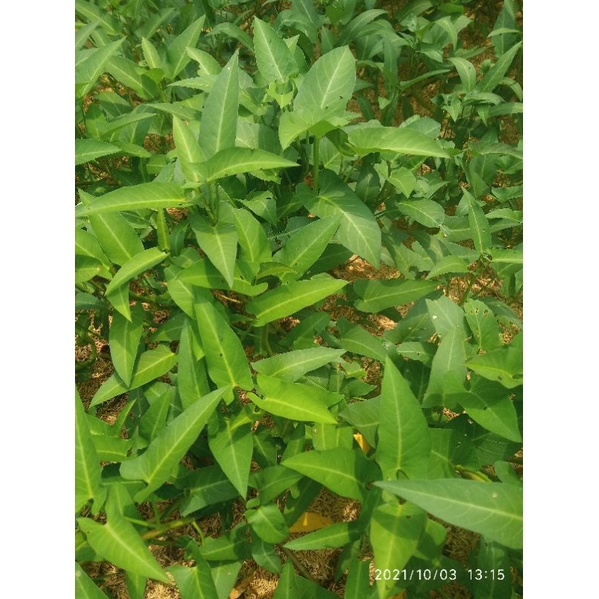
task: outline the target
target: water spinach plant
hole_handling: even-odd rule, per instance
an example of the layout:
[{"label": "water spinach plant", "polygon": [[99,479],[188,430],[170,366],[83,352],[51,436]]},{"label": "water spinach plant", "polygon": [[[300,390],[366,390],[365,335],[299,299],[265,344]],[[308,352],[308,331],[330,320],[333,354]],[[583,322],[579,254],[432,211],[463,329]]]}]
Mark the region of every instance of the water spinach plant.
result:
[{"label": "water spinach plant", "polygon": [[[487,4],[468,0],[235,2],[166,0],[76,0],[76,339],[89,355],[77,363],[76,424],[76,597],[107,597],[106,579],[93,573],[94,562],[108,562],[125,573],[128,597],[142,598],[151,579],[177,588],[183,599],[229,597],[246,562],[278,576],[274,599],[344,596],[348,598],[451,597],[457,588],[475,598],[509,599],[522,593],[522,325],[519,307],[522,291],[521,25],[515,0]],[[324,488],[332,496],[356,502],[358,515],[299,535],[297,525]],[[314,580],[295,558],[295,552],[336,549],[329,582]],[[473,549],[462,562],[447,551],[448,534],[457,529],[472,532]],[[170,544],[184,551],[185,561],[163,568],[151,549]],[[200,522],[220,513],[219,534],[203,535]],[[101,358],[111,367],[90,394]]]}]

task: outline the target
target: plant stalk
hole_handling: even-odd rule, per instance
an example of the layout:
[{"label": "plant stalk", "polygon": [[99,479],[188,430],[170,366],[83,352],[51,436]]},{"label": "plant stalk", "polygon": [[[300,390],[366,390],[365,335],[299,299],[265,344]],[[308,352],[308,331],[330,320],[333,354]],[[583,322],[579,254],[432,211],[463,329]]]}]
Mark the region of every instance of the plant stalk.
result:
[{"label": "plant stalk", "polygon": [[313,189],[317,194],[319,190],[319,168],[320,164],[319,149],[319,137],[315,136],[313,144]]}]

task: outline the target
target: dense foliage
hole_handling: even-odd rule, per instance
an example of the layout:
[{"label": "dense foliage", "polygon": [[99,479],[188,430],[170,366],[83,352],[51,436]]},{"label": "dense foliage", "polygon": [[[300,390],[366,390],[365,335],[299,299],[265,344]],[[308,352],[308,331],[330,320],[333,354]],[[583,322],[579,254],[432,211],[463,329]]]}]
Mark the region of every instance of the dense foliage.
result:
[{"label": "dense foliage", "polygon": [[[105,597],[102,579],[90,576],[89,563],[104,560],[125,571],[129,597],[143,598],[148,579],[176,585],[183,599],[228,597],[246,560],[280,576],[274,598],[335,597],[334,593],[294,568],[293,552],[337,547],[334,578],[348,598],[391,597],[406,589],[409,597],[450,596],[453,581],[476,598],[517,598],[522,578],[522,325],[519,311],[522,289],[521,25],[515,0],[497,4],[467,0],[231,2],[216,0],[76,0],[76,344],[91,353],[77,363],[76,432],[76,596]],[[301,535],[289,533],[324,486],[333,495],[360,503],[359,516]],[[449,525],[480,535],[465,564],[449,556],[446,547]],[[149,548],[167,542],[184,548],[187,562],[163,569]],[[218,512],[222,522],[219,536],[203,536],[197,523]],[[87,397],[101,356],[111,361],[111,374]],[[196,532],[182,535],[177,530],[192,523]]]}]

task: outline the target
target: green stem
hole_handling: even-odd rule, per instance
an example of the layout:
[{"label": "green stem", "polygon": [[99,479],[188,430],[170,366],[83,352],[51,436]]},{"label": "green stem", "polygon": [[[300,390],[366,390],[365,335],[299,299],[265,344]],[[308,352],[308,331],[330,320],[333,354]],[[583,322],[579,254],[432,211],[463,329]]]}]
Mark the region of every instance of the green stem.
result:
[{"label": "green stem", "polygon": [[315,136],[313,144],[313,189],[317,194],[319,190],[319,168],[320,164],[319,149],[319,137]]},{"label": "green stem", "polygon": [[147,532],[142,535],[142,539],[145,540],[153,539],[175,529],[183,527],[194,522],[194,517],[189,517],[180,519],[169,522],[159,526],[154,529]]},{"label": "green stem", "polygon": [[157,210],[157,216],[156,220],[157,228],[158,244],[160,249],[169,252],[170,250],[170,242],[168,234],[168,229],[163,207]]}]

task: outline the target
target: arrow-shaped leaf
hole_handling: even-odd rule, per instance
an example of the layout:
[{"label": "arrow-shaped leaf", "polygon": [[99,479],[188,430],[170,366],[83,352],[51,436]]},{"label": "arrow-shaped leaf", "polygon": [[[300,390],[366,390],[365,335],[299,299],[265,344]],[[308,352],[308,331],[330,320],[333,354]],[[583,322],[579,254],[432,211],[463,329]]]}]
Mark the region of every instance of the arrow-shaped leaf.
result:
[{"label": "arrow-shaped leaf", "polygon": [[239,338],[233,331],[229,324],[213,304],[212,295],[205,291],[200,289],[196,291],[196,299],[194,307],[199,333],[206,356],[209,376],[217,386],[238,385],[244,389],[251,389],[253,385],[246,356]]},{"label": "arrow-shaped leaf", "polygon": [[196,166],[208,182],[214,181],[224,177],[249,172],[254,172],[271,169],[297,167],[296,163],[277,155],[267,151],[258,149],[243,147],[228,147],[215,154],[208,160]]},{"label": "arrow-shaped leaf", "polygon": [[376,458],[384,477],[395,479],[399,470],[409,478],[426,478],[428,467],[431,444],[427,422],[420,405],[406,381],[394,365],[390,358],[386,359],[382,387]]},{"label": "arrow-shaped leaf", "polygon": [[252,366],[257,372],[292,382],[297,380],[307,373],[331,362],[338,360],[345,351],[341,350],[319,347],[301,350],[297,350],[276,355],[253,363]]},{"label": "arrow-shaped leaf", "polygon": [[212,157],[223,149],[234,147],[235,143],[237,124],[239,97],[238,68],[238,54],[236,51],[229,61],[218,75],[205,103],[201,120],[199,144],[205,157]]},{"label": "arrow-shaped leaf", "polygon": [[341,522],[305,535],[299,538],[285,544],[286,548],[296,551],[315,550],[327,548],[335,548],[342,547],[356,540],[360,535],[362,524],[358,522]]},{"label": "arrow-shaped leaf", "polygon": [[348,134],[348,141],[355,147],[355,151],[360,155],[364,155],[375,152],[387,151],[416,156],[449,157],[447,151],[442,148],[437,141],[422,133],[410,128],[349,126],[345,129]]},{"label": "arrow-shaped leaf", "polygon": [[293,74],[297,72],[297,65],[290,50],[287,45],[279,36],[272,27],[255,16],[253,23],[254,33],[254,50],[259,71],[267,82],[274,81],[286,81]]},{"label": "arrow-shaped leaf", "polygon": [[488,483],[459,479],[440,479],[419,482],[415,480],[375,482],[374,484],[416,504],[435,516],[449,523],[481,534],[505,546],[516,549],[522,548],[523,523],[523,502],[522,489],[515,485],[503,483]]},{"label": "arrow-shaped leaf", "polygon": [[237,426],[229,419],[219,416],[218,429],[209,435],[208,443],[214,457],[223,471],[242,497],[246,497],[253,447],[251,424]]},{"label": "arrow-shaped leaf", "polygon": [[343,398],[339,395],[311,385],[299,383],[291,383],[261,374],[258,378],[258,384],[266,399],[261,399],[254,394],[249,394],[252,401],[260,408],[275,415],[294,420],[299,420],[308,422],[327,423],[335,424],[338,420],[328,411],[328,406],[338,403]]},{"label": "arrow-shaped leaf", "polygon": [[122,187],[94,199],[87,204],[78,204],[75,211],[77,217],[82,217],[103,212],[109,212],[144,209],[155,209],[173,207],[180,207],[187,203],[184,192],[177,183],[154,182]]},{"label": "arrow-shaped leaf", "polygon": [[191,221],[196,238],[200,247],[223,276],[230,287],[232,287],[237,253],[238,236],[234,225],[220,221],[213,226],[203,218],[198,218]]},{"label": "arrow-shaped leaf", "polygon": [[120,151],[120,148],[110,143],[94,139],[75,139],[75,165],[79,165],[96,159],[97,158],[116,153]]},{"label": "arrow-shaped leaf", "polygon": [[212,392],[199,399],[168,424],[158,435],[141,456],[121,464],[120,471],[121,476],[128,480],[143,480],[149,485],[135,496],[135,502],[141,502],[162,485],[170,476],[176,466],[183,457],[198,436],[222,397],[230,388],[224,387]]},{"label": "arrow-shaped leaf", "polygon": [[353,288],[362,299],[355,302],[355,307],[361,311],[371,313],[378,312],[386,308],[405,305],[427,295],[437,287],[437,283],[429,281],[416,281],[399,279],[391,280],[361,279],[353,283]]},{"label": "arrow-shaped leaf", "polygon": [[129,386],[131,383],[140,340],[142,333],[144,312],[141,305],[136,305],[131,310],[131,321],[128,320],[119,313],[115,313],[111,322],[109,332],[109,344],[111,351],[111,355],[115,370],[125,385]]},{"label": "arrow-shaped leaf", "polygon": [[94,499],[94,512],[98,510],[104,502],[106,492],[102,484],[102,469],[100,462],[88,424],[85,412],[79,395],[76,390],[75,427],[75,509],[78,513],[90,499]]},{"label": "arrow-shaped leaf", "polygon": [[328,276],[319,276],[311,279],[294,282],[272,289],[252,300],[247,306],[247,310],[256,315],[255,326],[261,326],[278,319],[288,316],[337,292],[345,286],[348,282]]},{"label": "arrow-shaped leaf", "polygon": [[354,451],[343,448],[336,448],[331,450],[312,451],[300,453],[283,461],[282,465],[298,472],[322,484],[335,493],[341,496],[359,500],[363,499],[365,490],[364,485],[366,477],[364,473],[367,464],[361,450]]},{"label": "arrow-shaped leaf", "polygon": [[78,518],[77,522],[80,528],[85,534],[88,542],[95,551],[106,560],[127,571],[164,582],[170,581],[132,524],[115,511],[109,515],[107,523],[103,525],[88,518]]},{"label": "arrow-shaped leaf", "polygon": [[145,352],[140,356],[129,388],[116,373],[107,379],[98,390],[90,403],[90,407],[100,404],[118,395],[137,388],[161,376],[170,370],[177,363],[177,355],[172,352],[166,345],[160,345],[156,348]]}]

